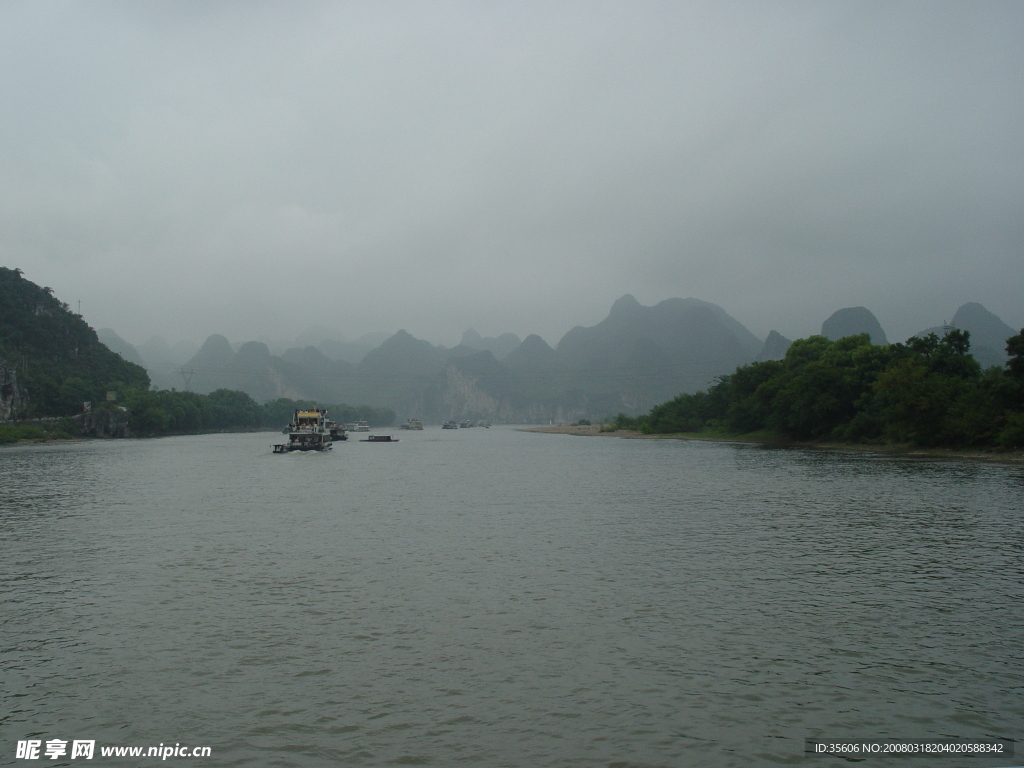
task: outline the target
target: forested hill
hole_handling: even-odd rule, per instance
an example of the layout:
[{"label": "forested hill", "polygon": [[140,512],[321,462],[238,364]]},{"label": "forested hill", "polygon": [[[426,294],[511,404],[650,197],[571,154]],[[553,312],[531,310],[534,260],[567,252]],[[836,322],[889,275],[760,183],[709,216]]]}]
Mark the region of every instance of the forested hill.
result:
[{"label": "forested hill", "polygon": [[0,386],[4,391],[4,400],[9,404],[16,403],[15,416],[64,416],[82,412],[82,402],[103,400],[106,392],[127,387],[148,388],[150,379],[143,367],[126,361],[99,341],[96,332],[64,303],[53,296],[51,289],[39,286],[24,278],[20,270],[0,267]]}]

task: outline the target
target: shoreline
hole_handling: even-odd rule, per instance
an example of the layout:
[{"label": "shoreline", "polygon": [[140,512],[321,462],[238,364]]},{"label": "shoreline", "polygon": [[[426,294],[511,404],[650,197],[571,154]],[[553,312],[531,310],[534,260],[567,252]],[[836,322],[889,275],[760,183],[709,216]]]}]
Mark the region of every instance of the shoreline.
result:
[{"label": "shoreline", "polygon": [[0,442],[0,448],[19,445],[92,441],[133,440],[142,440],[157,439],[167,437],[194,436],[213,434],[272,433],[280,433],[279,429],[264,427],[257,428],[235,428],[204,430],[193,432],[182,432],[178,431],[154,434],[119,436],[73,435],[21,438],[7,442]]},{"label": "shoreline", "polygon": [[704,441],[708,442],[757,444],[764,447],[793,448],[855,452],[870,452],[908,458],[929,458],[964,459],[1015,465],[1024,464],[1024,451],[991,452],[942,448],[922,448],[910,446],[853,444],[849,443],[794,441],[773,441],[741,435],[716,437],[694,433],[647,434],[634,430],[620,430],[601,432],[601,424],[588,425],[557,425],[534,427],[520,427],[518,431],[552,434],[562,434],[586,437],[616,437],[624,439],[662,439]]}]

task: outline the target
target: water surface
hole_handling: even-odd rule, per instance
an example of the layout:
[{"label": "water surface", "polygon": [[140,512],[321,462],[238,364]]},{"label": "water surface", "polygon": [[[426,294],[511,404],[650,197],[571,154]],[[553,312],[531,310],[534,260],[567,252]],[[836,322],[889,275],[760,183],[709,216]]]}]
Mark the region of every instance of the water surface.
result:
[{"label": "water surface", "polygon": [[[271,454],[272,433],[33,445],[0,449],[1,716],[0,763],[12,762],[19,738],[93,739],[104,745],[191,744],[213,747],[203,765],[668,766],[833,765],[802,756],[805,737],[1022,737],[1024,686],[1024,469],[1010,466],[694,442],[580,438],[497,429],[401,432],[399,444],[340,444],[330,454]],[[941,765],[1024,765],[1017,760],[941,760]]]}]

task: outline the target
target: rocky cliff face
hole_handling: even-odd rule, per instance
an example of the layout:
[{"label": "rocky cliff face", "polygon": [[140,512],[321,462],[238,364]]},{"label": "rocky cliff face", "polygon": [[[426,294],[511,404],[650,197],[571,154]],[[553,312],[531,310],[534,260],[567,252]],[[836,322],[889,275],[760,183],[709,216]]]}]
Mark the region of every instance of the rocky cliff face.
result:
[{"label": "rocky cliff face", "polygon": [[19,417],[25,405],[22,393],[18,385],[17,370],[13,364],[0,357],[0,422],[15,420]]},{"label": "rocky cliff face", "polygon": [[487,391],[482,385],[480,379],[454,365],[448,365],[442,373],[438,388],[440,401],[437,412],[451,419],[460,420],[464,418],[498,420],[507,417],[509,409],[508,404]]},{"label": "rocky cliff face", "polygon": [[577,397],[563,397],[539,398],[526,396],[518,389],[516,376],[510,376],[508,370],[487,351],[477,358],[458,358],[449,361],[445,368],[427,390],[424,398],[413,410],[431,421],[439,421],[468,419],[510,423],[545,423],[551,421],[577,420],[592,413],[587,408],[588,402]]},{"label": "rocky cliff face", "polygon": [[87,437],[104,438],[122,438],[131,437],[130,426],[130,413],[125,407],[117,407],[109,410],[87,413],[74,418],[79,422],[82,435]]}]

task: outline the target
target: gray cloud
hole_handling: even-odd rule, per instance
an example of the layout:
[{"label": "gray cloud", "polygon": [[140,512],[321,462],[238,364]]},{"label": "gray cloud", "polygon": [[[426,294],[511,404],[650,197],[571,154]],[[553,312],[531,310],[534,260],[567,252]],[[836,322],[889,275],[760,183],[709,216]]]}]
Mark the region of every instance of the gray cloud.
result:
[{"label": "gray cloud", "polygon": [[874,310],[893,339],[939,322],[965,301],[979,300],[1014,326],[1021,326],[1024,175],[1021,161],[1024,7],[1017,3],[515,3],[111,3],[99,5],[28,2],[0,6],[0,144],[0,260],[71,302],[81,299],[86,319],[137,342],[153,333],[199,339],[218,331],[233,339],[292,336],[318,322],[354,335],[398,328],[450,344],[471,324],[483,333],[540,333],[553,342],[574,324],[597,322],[617,296],[630,291],[644,303],[690,295],[720,304],[762,336],[773,326],[791,337],[809,334],[837,307],[862,304]]}]

